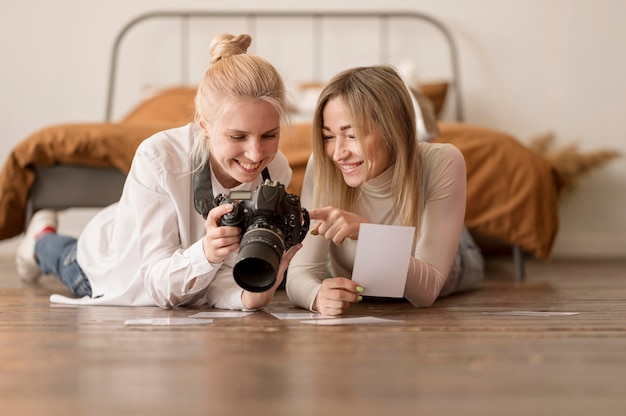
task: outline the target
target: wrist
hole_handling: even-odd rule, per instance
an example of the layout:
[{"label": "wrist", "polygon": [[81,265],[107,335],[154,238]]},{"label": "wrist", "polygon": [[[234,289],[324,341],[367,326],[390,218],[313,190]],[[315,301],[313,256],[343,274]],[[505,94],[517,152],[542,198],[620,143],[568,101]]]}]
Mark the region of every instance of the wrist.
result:
[{"label": "wrist", "polygon": [[318,304],[318,300],[317,296],[316,296],[311,306],[311,311],[314,312],[318,312],[319,310]]},{"label": "wrist", "polygon": [[250,292],[243,289],[241,298],[244,308],[249,309],[257,309],[267,305],[272,299],[275,291],[276,290],[272,288],[267,291],[258,293],[256,292]]}]

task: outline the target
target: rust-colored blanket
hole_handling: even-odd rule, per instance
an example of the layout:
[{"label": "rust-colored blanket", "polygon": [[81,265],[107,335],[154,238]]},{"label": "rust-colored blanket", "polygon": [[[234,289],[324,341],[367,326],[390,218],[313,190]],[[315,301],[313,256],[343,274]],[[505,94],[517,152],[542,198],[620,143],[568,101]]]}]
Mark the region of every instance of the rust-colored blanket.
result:
[{"label": "rust-colored blanket", "polygon": [[[476,234],[506,245],[519,245],[525,251],[540,259],[548,259],[558,227],[558,181],[552,167],[546,159],[507,134],[488,128],[460,123],[439,122],[440,136],[434,141],[452,143],[460,149],[465,156],[467,168],[467,205],[465,223]],[[116,168],[127,173],[136,149],[140,142],[158,131],[187,123],[191,120],[193,89],[174,89],[144,102],[119,123],[59,125],[46,128],[31,135],[14,148],[0,173],[0,240],[19,235],[24,229],[26,203],[29,190],[35,179],[31,165],[69,164]],[[295,174],[288,191],[299,194],[305,167],[310,151],[310,125],[305,123],[285,130],[281,142],[281,148],[289,160]]]},{"label": "rust-colored blanket", "polygon": [[450,143],[458,147],[465,156],[467,173],[467,199],[465,223],[472,232],[494,241],[510,245],[518,245],[527,252],[540,259],[549,258],[558,228],[558,187],[560,182],[554,169],[544,157],[525,146],[509,135],[492,129],[460,123],[440,123],[440,136],[434,141]]},{"label": "rust-colored blanket", "polygon": [[163,124],[130,125],[116,124],[77,124],[53,126],[36,132],[16,146],[10,154],[0,174],[0,240],[13,237],[23,232],[25,223],[27,196],[36,177],[31,165],[70,164],[103,167],[114,167],[126,173],[138,144],[143,140],[163,128]]}]

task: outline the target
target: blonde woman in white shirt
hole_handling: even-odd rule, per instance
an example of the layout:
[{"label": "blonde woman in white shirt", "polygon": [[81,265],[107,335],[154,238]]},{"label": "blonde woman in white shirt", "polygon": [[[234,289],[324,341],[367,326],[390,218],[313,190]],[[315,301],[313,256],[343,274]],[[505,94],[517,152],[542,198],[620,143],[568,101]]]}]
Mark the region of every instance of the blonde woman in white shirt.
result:
[{"label": "blonde woman in white shirt", "polygon": [[466,173],[463,155],[454,145],[419,142],[417,137],[414,108],[407,88],[395,69],[389,66],[373,66],[349,69],[333,78],[321,93],[314,116],[312,140],[313,153],[306,170],[301,199],[311,218],[312,229],[303,242],[303,247],[294,257],[289,267],[286,285],[287,295],[296,306],[329,315],[340,315],[353,303],[362,300],[359,282],[351,280],[360,224],[367,223],[416,226],[416,234],[403,296],[416,307],[430,306],[438,297],[476,287],[483,277],[483,257],[464,226],[466,190]]},{"label": "blonde woman in white shirt", "polygon": [[219,226],[221,217],[233,209],[231,204],[223,204],[201,213],[194,202],[194,176],[202,171],[214,195],[234,190],[252,190],[262,183],[262,172],[287,187],[292,173],[285,156],[279,150],[280,128],[286,113],[286,95],[283,81],[274,67],[262,58],[245,54],[251,42],[250,35],[222,35],[216,36],[211,45],[211,63],[199,85],[195,101],[195,123],[158,133],[142,142],[136,152],[119,202],[102,210],[90,221],[77,239],[56,234],[57,221],[55,212],[41,210],[34,215],[16,256],[18,273],[24,281],[35,282],[42,272],[55,275],[79,297],[51,295],[52,302],[100,305],[156,305],[165,308],[194,304],[227,309],[256,309],[268,304],[280,284],[290,258],[301,245],[296,245],[282,257],[275,284],[264,292],[250,292],[238,287],[233,278],[233,268],[240,244],[241,230],[235,226]]}]

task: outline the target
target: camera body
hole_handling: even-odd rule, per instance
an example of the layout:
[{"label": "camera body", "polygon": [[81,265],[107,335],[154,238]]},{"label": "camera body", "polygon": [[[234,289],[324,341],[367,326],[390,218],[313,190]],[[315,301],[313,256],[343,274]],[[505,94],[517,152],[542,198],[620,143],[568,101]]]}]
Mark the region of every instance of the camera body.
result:
[{"label": "camera body", "polygon": [[262,292],[271,288],[276,280],[277,269],[284,251],[301,242],[308,232],[310,223],[308,212],[301,207],[299,198],[296,194],[287,193],[284,186],[276,181],[272,183],[269,179],[251,191],[231,191],[225,194],[219,194],[214,198],[213,205],[232,204],[233,210],[220,218],[220,226],[237,226],[241,228],[241,236],[240,247],[233,273],[235,280],[243,289],[254,292]]}]

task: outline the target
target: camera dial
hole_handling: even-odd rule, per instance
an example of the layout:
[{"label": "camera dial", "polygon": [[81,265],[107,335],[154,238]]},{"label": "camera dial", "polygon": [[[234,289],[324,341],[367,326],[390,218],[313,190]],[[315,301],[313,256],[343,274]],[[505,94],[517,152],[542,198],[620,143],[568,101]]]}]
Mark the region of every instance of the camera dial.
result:
[{"label": "camera dial", "polygon": [[232,211],[225,214],[221,217],[220,225],[233,226],[237,226],[244,219],[245,215],[245,208],[240,204],[236,202],[232,202],[231,204],[233,207]]}]

